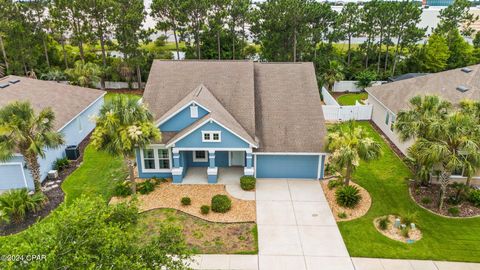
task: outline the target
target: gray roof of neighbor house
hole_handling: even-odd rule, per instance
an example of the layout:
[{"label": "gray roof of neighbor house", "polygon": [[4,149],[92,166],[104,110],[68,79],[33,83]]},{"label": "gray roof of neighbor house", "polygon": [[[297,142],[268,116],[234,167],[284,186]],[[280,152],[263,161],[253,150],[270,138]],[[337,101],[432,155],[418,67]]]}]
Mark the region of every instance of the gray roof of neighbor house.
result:
[{"label": "gray roof of neighbor house", "polygon": [[[270,152],[323,152],[326,131],[313,64],[309,63],[254,63],[250,61],[172,61],[154,60],[144,94],[143,101],[153,113],[159,123],[191,101],[196,101],[211,111],[209,117],[213,118],[253,144],[260,146],[255,151]],[[205,119],[199,119],[189,127],[172,136],[168,140],[162,139],[166,143],[171,142],[180,137],[186,132],[198,126]]]},{"label": "gray roof of neighbor house", "polygon": [[389,83],[377,86],[373,86],[366,89],[370,96],[374,96],[381,103],[394,113],[398,113],[401,109],[407,109],[409,105],[409,100],[413,97],[419,95],[423,96],[428,95],[437,95],[455,104],[465,99],[480,99],[480,65],[475,65],[464,68],[460,68],[442,72],[429,74],[424,76]]},{"label": "gray roof of neighbor house", "polygon": [[[76,86],[68,85],[60,83],[15,76],[6,76],[8,77],[0,78],[0,108],[14,101],[28,101],[36,112],[38,112],[50,106],[55,113],[55,121],[54,128],[59,130],[96,100],[104,95],[106,92],[98,90]],[[2,88],[1,85],[8,85],[8,86]]]}]

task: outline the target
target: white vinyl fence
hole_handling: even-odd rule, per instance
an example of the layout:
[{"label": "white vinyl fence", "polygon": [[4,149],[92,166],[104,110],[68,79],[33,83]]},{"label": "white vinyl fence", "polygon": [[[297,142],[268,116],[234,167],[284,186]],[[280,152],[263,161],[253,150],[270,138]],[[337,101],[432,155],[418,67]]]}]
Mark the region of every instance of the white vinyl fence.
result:
[{"label": "white vinyl fence", "polygon": [[322,105],[325,120],[330,121],[337,121],[360,120],[371,120],[373,105],[364,105],[357,103],[356,105],[344,106],[339,105],[338,103],[324,87],[322,87],[322,94],[324,102],[327,105]]},{"label": "white vinyl fence", "polygon": [[[339,81],[335,83],[332,91],[335,92],[360,92],[363,90],[362,89],[356,86],[357,81]],[[380,85],[384,82],[382,81],[374,81],[373,83],[372,81],[372,86]]]}]

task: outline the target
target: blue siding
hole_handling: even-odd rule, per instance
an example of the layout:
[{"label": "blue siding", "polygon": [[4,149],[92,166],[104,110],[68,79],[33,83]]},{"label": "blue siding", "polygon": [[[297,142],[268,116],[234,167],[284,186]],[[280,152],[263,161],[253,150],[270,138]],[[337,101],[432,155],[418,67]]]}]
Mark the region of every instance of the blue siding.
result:
[{"label": "blue siding", "polygon": [[313,155],[257,155],[256,174],[257,172],[256,178],[317,178],[318,170],[319,156]]},{"label": "blue siding", "polygon": [[[26,188],[25,183],[26,179],[24,179],[23,173],[23,157],[19,156],[20,157],[15,157],[7,163],[11,163],[13,164],[0,164],[0,190],[4,189],[21,188]],[[13,163],[21,163],[22,165],[18,164]]]},{"label": "blue siding", "polygon": [[215,166],[220,167],[228,167],[229,165],[229,152],[227,151],[216,151],[215,154]]},{"label": "blue siding", "polygon": [[[60,132],[63,133],[66,144],[54,149],[46,149],[45,158],[38,158],[42,182],[47,177],[48,173],[53,167],[53,162],[58,158],[65,157],[65,147],[68,145],[78,145],[95,127],[95,123],[91,120],[91,116],[97,115],[104,102],[103,97],[99,99],[86,110],[79,115],[63,128]],[[33,181],[29,170],[25,169],[25,175],[27,180],[28,188],[33,190],[34,186]],[[7,189],[17,187],[12,182],[12,186],[6,185],[2,185],[0,189]],[[0,176],[4,175],[4,172],[0,165]],[[6,163],[13,162],[19,162],[17,161],[9,161]],[[20,157],[21,162],[25,161]],[[2,182],[3,177],[0,180]]]},{"label": "blue siding", "polygon": [[190,106],[189,106],[184,109],[168,120],[161,125],[160,126],[160,130],[163,131],[179,131],[189,126],[199,119],[205,116],[205,115],[209,113],[204,109],[202,107],[198,106],[198,118],[191,118],[190,115]]},{"label": "blue siding", "polygon": [[[207,123],[202,126],[185,137],[179,141],[175,143],[175,147],[191,147],[214,148],[248,148],[250,145],[238,137],[214,122],[210,123]],[[202,142],[202,131],[221,131],[221,142]]]}]

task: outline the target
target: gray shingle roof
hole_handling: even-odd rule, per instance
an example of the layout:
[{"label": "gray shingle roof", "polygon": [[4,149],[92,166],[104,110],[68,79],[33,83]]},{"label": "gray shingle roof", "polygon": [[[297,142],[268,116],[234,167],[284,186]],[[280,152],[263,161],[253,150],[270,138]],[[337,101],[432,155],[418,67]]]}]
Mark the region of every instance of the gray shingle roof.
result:
[{"label": "gray shingle roof", "polygon": [[[409,100],[413,97],[419,95],[437,95],[455,104],[465,99],[480,99],[480,65],[469,66],[473,71],[468,73],[462,71],[460,68],[442,72],[430,74],[423,76],[366,88],[366,91],[377,99],[390,110],[395,113],[408,108]],[[456,89],[460,86],[465,86],[470,90],[463,92]]]},{"label": "gray shingle roof", "polygon": [[[255,151],[270,152],[323,152],[326,131],[313,64],[309,63],[254,63],[250,61],[165,61],[155,60],[151,69],[143,100],[159,122],[192,100],[196,100],[211,111],[210,116],[251,142],[258,142],[259,148]],[[171,141],[197,126],[203,119],[199,119],[187,129],[175,134]],[[203,88],[200,95],[194,97],[196,90]]]},{"label": "gray shingle roof", "polygon": [[[50,81],[46,81],[15,76],[8,76],[0,79],[0,84],[9,84],[9,86],[4,88],[0,88],[0,108],[14,101],[28,101],[36,112],[48,107],[51,107],[54,112],[56,118],[54,128],[58,130],[80,113],[96,100],[105,94],[104,91],[59,83]],[[16,83],[9,83],[14,80],[20,80]]]}]

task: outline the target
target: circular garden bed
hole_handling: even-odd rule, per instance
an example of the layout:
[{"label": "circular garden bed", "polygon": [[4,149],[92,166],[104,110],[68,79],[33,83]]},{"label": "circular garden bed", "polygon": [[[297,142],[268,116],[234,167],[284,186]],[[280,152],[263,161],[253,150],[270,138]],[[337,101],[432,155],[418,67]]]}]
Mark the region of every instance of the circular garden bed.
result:
[{"label": "circular garden bed", "polygon": [[387,216],[379,217],[374,220],[374,225],[377,230],[382,234],[387,237],[394,240],[406,243],[413,243],[420,240],[422,238],[422,234],[415,224],[400,217],[393,215],[389,215]]},{"label": "circular garden bed", "polygon": [[410,193],[415,202],[424,208],[428,209],[430,211],[443,216],[450,217],[473,217],[480,216],[480,207],[476,207],[469,199],[469,192],[461,187],[454,184],[447,187],[447,189],[443,209],[438,208],[439,203],[440,185],[438,184],[431,184],[428,186],[419,186],[414,183],[410,183]]},{"label": "circular garden bed", "polygon": [[355,183],[351,182],[350,181],[350,185],[356,187],[360,196],[360,200],[356,206],[352,207],[348,207],[342,206],[337,203],[336,196],[336,191],[342,186],[337,186],[331,187],[334,185],[328,183],[331,181],[340,181],[334,178],[328,181],[320,181],[327,200],[337,222],[338,221],[347,221],[355,219],[360,217],[366,214],[370,207],[372,202],[371,197],[367,190]]}]

